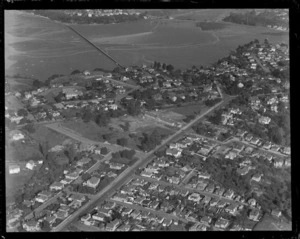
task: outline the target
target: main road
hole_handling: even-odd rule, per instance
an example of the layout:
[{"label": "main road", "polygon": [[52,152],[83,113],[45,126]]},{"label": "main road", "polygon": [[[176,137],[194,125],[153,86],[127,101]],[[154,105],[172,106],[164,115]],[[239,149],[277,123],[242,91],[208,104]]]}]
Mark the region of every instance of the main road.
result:
[{"label": "main road", "polygon": [[60,231],[80,215],[86,211],[86,210],[90,209],[95,206],[98,202],[104,200],[107,196],[113,192],[126,182],[133,174],[136,169],[144,165],[153,159],[153,153],[159,150],[167,144],[169,143],[177,137],[182,134],[193,125],[201,119],[207,115],[212,112],[217,108],[228,103],[233,97],[227,97],[215,105],[205,112],[199,115],[193,120],[173,134],[166,139],[162,141],[162,143],[147,153],[135,163],[130,167],[125,170],[110,184],[98,193],[94,198],[67,218],[61,223],[58,226],[53,228],[52,231]]}]

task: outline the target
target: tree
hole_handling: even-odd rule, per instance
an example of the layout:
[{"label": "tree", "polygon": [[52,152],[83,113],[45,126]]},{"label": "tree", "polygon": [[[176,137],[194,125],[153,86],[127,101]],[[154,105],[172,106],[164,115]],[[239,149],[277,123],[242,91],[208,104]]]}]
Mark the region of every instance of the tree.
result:
[{"label": "tree", "polygon": [[175,68],[170,64],[166,66],[166,70],[169,71],[171,71]]},{"label": "tree", "polygon": [[165,70],[166,68],[166,64],[164,62],[162,65],[162,69]]},{"label": "tree", "polygon": [[103,155],[109,154],[107,153],[109,152],[108,149],[106,147],[102,147],[104,148],[101,148],[101,152],[99,152]]},{"label": "tree", "polygon": [[119,138],[121,139],[117,139],[117,144],[121,146],[127,146],[128,144],[128,139],[126,138]]},{"label": "tree", "polygon": [[30,133],[34,133],[35,131],[34,124],[32,123],[28,124],[27,124],[21,129],[23,129]]},{"label": "tree", "polygon": [[34,80],[32,83],[33,87],[38,88],[42,87],[43,85],[43,83],[42,82],[38,80]]},{"label": "tree", "polygon": [[129,114],[135,116],[139,114],[140,114],[141,110],[139,101],[130,101],[127,106],[128,115]]},{"label": "tree", "polygon": [[90,110],[86,110],[83,115],[82,118],[83,122],[87,123],[91,121],[93,117],[93,115],[91,111]]},{"label": "tree", "polygon": [[107,126],[108,122],[109,124],[109,119],[105,113],[101,113],[97,115],[95,121],[97,125],[101,127],[103,126],[103,127]]},{"label": "tree", "polygon": [[21,116],[26,117],[28,114],[27,110],[23,109],[19,109],[17,112],[18,115]]},{"label": "tree", "polygon": [[81,73],[81,71],[77,70],[75,70],[71,72],[71,75],[73,75]]},{"label": "tree", "polygon": [[84,173],[81,177],[83,181],[87,181],[88,180],[92,177],[91,176],[89,173]]}]

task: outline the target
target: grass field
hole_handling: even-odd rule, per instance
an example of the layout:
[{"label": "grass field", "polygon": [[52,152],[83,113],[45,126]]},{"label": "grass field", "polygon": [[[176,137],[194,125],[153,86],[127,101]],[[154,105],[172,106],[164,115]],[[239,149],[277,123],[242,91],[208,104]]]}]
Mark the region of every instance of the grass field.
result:
[{"label": "grass field", "polygon": [[67,128],[71,129],[77,132],[84,137],[89,139],[102,142],[103,140],[102,136],[105,134],[110,133],[115,133],[107,127],[100,127],[94,122],[88,122],[88,123],[77,121],[69,121],[62,123],[62,125]]},{"label": "grass field", "polygon": [[22,171],[18,174],[9,175],[8,171],[7,170],[5,179],[6,189],[6,202],[9,203],[14,201],[14,196],[17,191],[25,184],[32,175],[34,171],[28,170],[20,170]]},{"label": "grass field", "polygon": [[198,22],[195,24],[203,30],[203,31],[210,30],[219,30],[225,28],[227,24],[226,23],[214,22]]},{"label": "grass field", "polygon": [[60,144],[67,139],[68,139],[67,137],[54,131],[49,129],[44,126],[38,125],[36,125],[35,128],[35,132],[31,134],[30,135],[33,140],[38,143],[41,142],[47,141],[49,145],[49,148],[53,148],[52,147],[57,145]]},{"label": "grass field", "polygon": [[283,220],[281,221],[278,219],[276,219],[270,215],[266,214],[265,214],[261,221],[255,226],[253,230],[256,231],[287,231],[292,229],[292,227],[291,223],[288,223]]},{"label": "grass field", "polygon": [[209,108],[204,105],[205,104],[199,103],[201,104],[189,105],[181,107],[176,107],[178,108],[171,109],[172,111],[177,113],[180,114],[187,116],[199,114]]}]

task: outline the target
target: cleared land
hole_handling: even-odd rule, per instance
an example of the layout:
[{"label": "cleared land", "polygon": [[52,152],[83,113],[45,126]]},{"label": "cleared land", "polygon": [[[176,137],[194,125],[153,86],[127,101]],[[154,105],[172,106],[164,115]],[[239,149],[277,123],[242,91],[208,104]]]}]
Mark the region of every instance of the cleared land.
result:
[{"label": "cleared land", "polygon": [[253,230],[256,231],[288,231],[292,230],[292,226],[291,223],[287,223],[286,221],[277,219],[273,217],[270,215],[266,214],[259,223],[255,226]]},{"label": "cleared land", "polygon": [[170,110],[172,110],[172,111],[182,115],[189,116],[198,114],[203,111],[209,109],[203,103],[199,103],[199,104],[183,106],[184,107],[178,107]]}]

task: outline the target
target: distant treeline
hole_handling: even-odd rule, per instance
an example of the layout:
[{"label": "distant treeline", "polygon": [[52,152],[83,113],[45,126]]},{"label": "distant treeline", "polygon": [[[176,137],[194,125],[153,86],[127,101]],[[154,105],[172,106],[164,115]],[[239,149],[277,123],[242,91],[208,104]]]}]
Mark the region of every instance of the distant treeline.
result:
[{"label": "distant treeline", "polygon": [[102,16],[96,16],[90,17],[87,15],[77,16],[79,15],[69,15],[64,12],[65,11],[53,10],[33,10],[35,11],[31,11],[36,15],[38,15],[49,18],[49,19],[58,21],[66,23],[88,24],[95,23],[101,24],[118,23],[128,21],[134,21],[142,19],[145,15],[146,14],[134,15],[124,15]]},{"label": "distant treeline", "polygon": [[227,22],[231,22],[235,23],[240,24],[255,26],[263,26],[272,25],[282,26],[286,27],[288,24],[283,21],[275,15],[275,13],[269,11],[265,11],[257,14],[254,10],[243,14],[237,13],[230,13],[230,15],[224,18],[223,21]]}]

